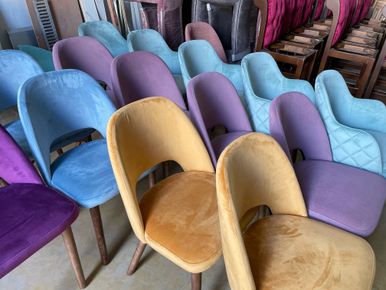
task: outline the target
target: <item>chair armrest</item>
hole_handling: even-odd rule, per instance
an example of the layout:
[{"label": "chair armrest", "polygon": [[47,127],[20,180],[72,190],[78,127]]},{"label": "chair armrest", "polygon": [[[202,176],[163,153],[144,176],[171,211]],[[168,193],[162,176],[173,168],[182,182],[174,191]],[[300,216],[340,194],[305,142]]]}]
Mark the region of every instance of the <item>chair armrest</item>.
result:
[{"label": "chair armrest", "polygon": [[285,90],[288,92],[298,92],[302,93],[307,96],[310,100],[311,102],[315,104],[315,94],[314,90],[312,86],[308,81],[302,80],[293,79],[283,78],[283,87],[287,89]]},{"label": "chair armrest", "polygon": [[178,52],[170,50],[168,53],[161,57],[163,60],[167,65],[172,74],[181,74],[181,71],[180,64],[178,56]]},{"label": "chair armrest", "polygon": [[256,132],[261,132],[266,134],[270,134],[269,125],[269,110],[271,101],[263,98],[261,98],[254,94],[252,90],[246,89],[244,97],[248,114],[252,124],[253,130]]},{"label": "chair armrest", "polygon": [[233,64],[229,64],[223,63],[222,68],[222,72],[232,83],[235,87],[237,91],[239,96],[243,96],[244,94],[244,87],[243,82],[241,69],[241,65]]},{"label": "chair armrest", "polygon": [[350,115],[350,126],[364,129],[368,130],[372,130],[381,132],[386,133],[386,106],[381,102],[377,100],[363,99],[353,98]]}]

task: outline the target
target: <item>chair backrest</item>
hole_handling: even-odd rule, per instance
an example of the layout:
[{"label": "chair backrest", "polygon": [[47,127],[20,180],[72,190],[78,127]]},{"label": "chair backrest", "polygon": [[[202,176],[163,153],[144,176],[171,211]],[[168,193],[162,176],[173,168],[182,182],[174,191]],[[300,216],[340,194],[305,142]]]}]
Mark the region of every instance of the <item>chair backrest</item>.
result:
[{"label": "chair backrest", "polygon": [[315,10],[314,19],[316,21],[320,19],[325,6],[325,0],[317,0],[317,5]]},{"label": "chair backrest", "polygon": [[140,175],[147,170],[164,161],[173,160],[179,164],[184,171],[197,171],[214,172],[209,155],[198,133],[184,112],[174,103],[165,98],[155,97],[140,100],[132,103],[118,110],[109,121],[107,133],[107,139],[110,158],[122,198],[133,229],[136,235],[141,241],[145,241],[143,224],[136,193],[136,184]]},{"label": "chair backrest", "polygon": [[29,183],[42,184],[42,181],[39,175],[29,159],[22,151],[18,144],[14,141],[7,131],[0,125],[0,178],[7,182],[8,184],[23,183]]},{"label": "chair backrest", "polygon": [[30,45],[18,45],[18,49],[24,52],[32,57],[40,66],[45,72],[56,70],[55,69],[53,62],[52,52],[51,51]]},{"label": "chair backrest", "polygon": [[355,25],[359,23],[362,20],[361,17],[363,10],[365,2],[364,0],[355,0],[356,3],[355,8],[354,14],[352,18],[351,25]]},{"label": "chair backrest", "polygon": [[8,108],[17,105],[17,98],[19,89],[23,83],[32,77],[43,73],[43,71],[37,62],[24,52],[13,50],[0,50],[0,110]]},{"label": "chair backrest", "polygon": [[220,58],[223,62],[227,62],[226,55],[222,44],[216,32],[211,25],[205,22],[195,22],[187,24],[185,28],[185,41],[195,40],[199,40],[199,39],[208,41],[212,46],[215,50]]},{"label": "chair backrest", "polygon": [[151,52],[159,57],[166,63],[170,70],[174,74],[179,74],[181,73],[177,52],[170,49],[170,48],[160,33],[155,30],[151,29],[141,29],[132,31],[128,34],[127,39],[128,46],[130,51],[139,51],[139,50]]},{"label": "chair backrest", "polygon": [[213,150],[208,132],[212,128],[217,125],[221,125],[225,127],[228,132],[243,131],[252,131],[252,129],[247,114],[233,85],[226,77],[219,73],[215,72],[209,72],[198,75],[191,80],[187,88],[187,98],[190,111],[190,115],[202,137],[211,156],[213,164],[216,164],[217,158]]},{"label": "chair backrest", "polygon": [[371,0],[363,0],[364,3],[363,4],[361,13],[360,17],[360,21],[363,21],[368,16],[370,8],[371,8],[373,1]]},{"label": "chair backrest", "polygon": [[219,159],[216,172],[216,181],[219,217],[221,232],[223,253],[229,282],[232,290],[256,289],[243,239],[242,233],[250,223],[251,211],[255,210],[260,205],[267,205],[273,214],[285,214],[303,216],[307,216],[307,212],[299,185],[293,169],[287,157],[279,145],[272,137],[259,133],[252,133],[241,137],[233,142],[224,150]]},{"label": "chair backrest", "polygon": [[334,33],[333,34],[333,37],[331,45],[332,46],[339,42],[350,25],[354,14],[355,5],[355,1],[349,0],[339,0],[339,14],[337,15],[333,15],[334,18],[337,18],[337,23],[335,31],[331,31],[330,34]]},{"label": "chair backrest", "polygon": [[270,130],[271,134],[278,142],[291,159],[291,151],[299,149],[302,151],[306,160],[323,160],[332,161],[332,154],[328,136],[322,120],[317,110],[304,94],[293,92],[289,92],[278,97],[270,104]]},{"label": "chair backrest", "polygon": [[50,160],[50,148],[54,141],[61,137],[66,136],[84,129],[91,128],[97,130],[104,138],[106,135],[106,129],[109,118],[116,110],[110,99],[100,85],[93,79],[83,72],[75,70],[63,70],[59,71],[46,73],[35,77],[26,82],[22,87],[19,94],[18,102],[19,114],[27,139],[37,163],[45,179],[49,183],[51,179]]},{"label": "chair backrest", "polygon": [[105,21],[91,21],[80,24],[78,28],[78,32],[79,36],[89,36],[96,39],[106,47],[110,52],[113,57],[120,55],[129,51],[126,41],[115,27],[114,25],[109,22]]},{"label": "chair backrest", "polygon": [[56,43],[53,48],[53,57],[56,70],[69,69],[77,69],[83,71],[91,76],[96,80],[105,84],[108,89],[112,90],[112,84],[111,80],[110,69],[113,59],[109,51],[100,42],[93,38],[86,36],[82,37],[74,37],[61,40]]},{"label": "chair backrest", "polygon": [[162,96],[174,101],[182,110],[187,110],[186,106],[180,92],[172,75],[165,63],[158,57],[150,52],[142,51],[136,51],[136,52],[124,54],[114,59],[111,68],[111,75],[115,94],[119,100],[120,107],[143,98],[155,96]]},{"label": "chair backrest", "polygon": [[286,4],[285,0],[267,0],[266,9],[266,22],[265,31],[263,37],[263,47],[266,48],[279,39],[285,31],[284,23],[286,18],[287,20],[289,15],[286,15]]}]

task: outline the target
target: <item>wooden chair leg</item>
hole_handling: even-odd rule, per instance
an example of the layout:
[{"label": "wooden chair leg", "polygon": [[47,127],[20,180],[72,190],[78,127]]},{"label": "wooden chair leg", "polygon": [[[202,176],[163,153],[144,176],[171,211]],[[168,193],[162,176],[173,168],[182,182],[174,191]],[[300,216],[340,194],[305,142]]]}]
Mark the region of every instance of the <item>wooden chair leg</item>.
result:
[{"label": "wooden chair leg", "polygon": [[191,276],[191,284],[192,290],[201,290],[201,285],[202,273],[192,273]]},{"label": "wooden chair leg", "polygon": [[99,249],[101,257],[102,263],[103,265],[107,265],[109,263],[109,259],[107,251],[106,244],[104,236],[102,221],[100,213],[100,209],[98,205],[97,207],[91,208],[90,209],[90,213],[94,227],[95,232]]},{"label": "wooden chair leg", "polygon": [[81,264],[78,253],[71,226],[69,226],[62,234],[66,248],[70,258],[72,266],[74,270],[79,287],[82,289],[86,287],[86,282]]},{"label": "wooden chair leg", "polygon": [[132,275],[136,270],[139,263],[141,257],[145,249],[146,245],[140,241],[139,241],[137,245],[136,249],[134,253],[128,269],[127,274],[128,275]]},{"label": "wooden chair leg", "polygon": [[58,149],[56,151],[59,156],[64,154],[64,152],[62,148]]}]

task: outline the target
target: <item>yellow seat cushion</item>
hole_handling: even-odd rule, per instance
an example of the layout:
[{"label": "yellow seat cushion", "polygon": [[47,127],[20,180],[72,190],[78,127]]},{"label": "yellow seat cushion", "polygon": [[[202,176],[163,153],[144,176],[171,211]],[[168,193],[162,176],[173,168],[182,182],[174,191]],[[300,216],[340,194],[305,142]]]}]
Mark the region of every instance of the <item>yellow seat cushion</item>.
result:
[{"label": "yellow seat cushion", "polygon": [[206,172],[196,171],[190,171],[175,174],[165,179],[158,183],[146,193],[140,202],[140,207],[144,224],[146,241],[149,245],[171,260],[179,266],[192,273],[196,273],[204,271],[214,264],[217,259],[221,254],[221,241],[219,229],[215,182],[215,174]]},{"label": "yellow seat cushion", "polygon": [[303,217],[288,215],[274,215],[261,219],[248,228],[244,235],[244,240],[256,286],[256,289],[284,289],[288,290],[295,289],[328,289],[341,290],[371,289],[375,270],[375,261],[374,254],[369,244],[364,240],[354,235],[320,222]]}]

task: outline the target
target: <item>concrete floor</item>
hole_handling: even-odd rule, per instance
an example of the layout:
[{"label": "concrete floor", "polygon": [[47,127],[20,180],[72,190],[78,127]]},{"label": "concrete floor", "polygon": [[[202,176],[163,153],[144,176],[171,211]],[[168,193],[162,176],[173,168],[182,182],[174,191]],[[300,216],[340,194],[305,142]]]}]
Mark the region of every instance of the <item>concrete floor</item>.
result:
[{"label": "concrete floor", "polygon": [[[130,276],[126,275],[128,264],[136,246],[137,240],[130,227],[120,196],[118,196],[101,207],[101,211],[107,245],[111,260],[107,266],[102,267],[90,216],[88,210],[82,209],[78,218],[73,225],[73,230],[83,268],[88,284],[87,289],[94,290],[117,290],[121,289],[144,290],[156,289],[161,290],[190,290],[190,275],[157,253],[147,248],[143,256],[137,272]],[[0,280],[0,289],[9,290],[62,290],[79,289],[61,236],[59,236],[7,275]],[[373,235],[368,239],[375,252],[377,260],[377,270],[373,290],[386,290],[386,246],[385,242],[386,224],[386,211],[384,211],[379,225]],[[230,289],[227,280],[223,261],[221,258],[215,266],[203,274],[203,290],[223,290]],[[5,124],[17,115],[15,110],[11,110],[7,115],[0,114],[0,123]],[[147,179],[139,183],[139,192],[143,192],[147,187]]]}]

